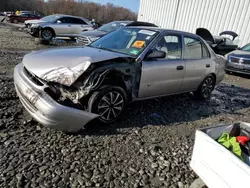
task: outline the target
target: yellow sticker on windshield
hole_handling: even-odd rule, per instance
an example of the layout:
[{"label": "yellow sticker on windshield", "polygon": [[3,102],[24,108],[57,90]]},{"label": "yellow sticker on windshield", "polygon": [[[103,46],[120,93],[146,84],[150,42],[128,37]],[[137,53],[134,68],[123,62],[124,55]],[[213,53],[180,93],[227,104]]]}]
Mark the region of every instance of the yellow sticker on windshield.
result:
[{"label": "yellow sticker on windshield", "polygon": [[132,47],[137,48],[142,48],[145,43],[145,41],[140,41],[138,40],[134,42],[132,46]]}]

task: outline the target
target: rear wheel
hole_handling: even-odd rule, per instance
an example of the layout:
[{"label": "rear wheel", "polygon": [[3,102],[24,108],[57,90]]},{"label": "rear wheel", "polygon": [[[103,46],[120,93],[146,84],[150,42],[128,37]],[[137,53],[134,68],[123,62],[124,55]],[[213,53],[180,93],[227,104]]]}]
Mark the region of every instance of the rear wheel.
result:
[{"label": "rear wheel", "polygon": [[100,89],[100,90],[93,93],[90,98],[88,104],[88,108],[89,112],[90,112],[100,115],[99,120],[104,123],[107,124],[111,123],[117,120],[123,113],[127,105],[127,96],[123,88],[115,86],[105,86]]},{"label": "rear wheel", "polygon": [[54,33],[52,29],[44,29],[43,31],[42,29],[41,35],[42,39],[48,40],[48,41],[52,40],[53,36],[54,38]]},{"label": "rear wheel", "polygon": [[201,84],[195,93],[194,93],[196,97],[202,99],[206,99],[210,97],[215,85],[215,78],[211,75],[210,75],[206,77]]}]

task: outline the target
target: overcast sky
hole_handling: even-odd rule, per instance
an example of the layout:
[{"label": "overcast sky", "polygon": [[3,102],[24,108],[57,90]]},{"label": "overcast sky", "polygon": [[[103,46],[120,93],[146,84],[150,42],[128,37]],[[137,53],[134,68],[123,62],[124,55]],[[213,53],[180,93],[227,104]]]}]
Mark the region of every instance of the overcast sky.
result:
[{"label": "overcast sky", "polygon": [[139,9],[139,1],[141,0],[88,0],[91,1],[102,4],[111,3],[115,5],[127,8],[133,11],[134,12],[138,13]]}]

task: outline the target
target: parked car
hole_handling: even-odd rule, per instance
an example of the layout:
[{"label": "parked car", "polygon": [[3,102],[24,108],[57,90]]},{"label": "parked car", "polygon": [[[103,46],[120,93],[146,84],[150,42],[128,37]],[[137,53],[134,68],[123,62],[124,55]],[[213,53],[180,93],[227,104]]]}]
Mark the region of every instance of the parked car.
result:
[{"label": "parked car", "polygon": [[16,13],[11,11],[6,11],[3,13],[7,16],[10,16],[11,15]]},{"label": "parked car", "polygon": [[13,15],[9,15],[7,18],[7,21],[13,23],[17,24],[17,23],[21,22],[19,23],[23,23],[27,20],[33,20],[40,19],[41,17],[37,15],[33,14],[21,14],[17,15],[15,14],[11,14]]},{"label": "parked car", "polygon": [[17,93],[22,103],[29,113],[38,121],[44,125],[49,127],[71,132],[77,131],[90,121],[97,118],[104,123],[110,123],[116,121],[123,113],[126,108],[127,104],[135,101],[188,92],[194,92],[195,96],[204,99],[209,98],[216,84],[220,82],[224,76],[225,60],[224,56],[216,55],[206,42],[198,36],[194,34],[178,31],[162,29],[154,27],[123,27],[102,37],[88,46],[82,47],[72,47],[57,49],[59,48],[39,51],[24,56],[22,63],[16,66],[14,72],[14,81]]},{"label": "parked car", "polygon": [[108,23],[97,29],[92,31],[87,31],[81,32],[77,38],[76,37],[76,42],[81,45],[87,45],[105,35],[122,27],[127,26],[146,26],[157,27],[157,26],[151,23],[146,22],[142,22],[124,21],[114,21],[109,23]]},{"label": "parked car", "polygon": [[93,26],[91,24],[87,19],[79,17],[67,15],[63,15],[55,14],[57,15],[52,15],[45,17],[41,20],[36,23],[33,23],[30,28],[31,30],[31,34],[34,36],[38,36],[40,31],[41,33],[41,38],[46,40],[50,40],[54,37],[70,37],[74,38],[76,34],[78,34],[83,31],[93,30]]},{"label": "parked car", "polygon": [[80,33],[78,37],[76,38],[76,42],[79,44],[83,45],[87,45],[103,36],[110,32],[111,32],[132,22],[133,21],[114,21],[107,24],[106,24],[95,30],[89,31],[85,31]]},{"label": "parked car", "polygon": [[224,31],[219,34],[219,36],[213,36],[207,29],[203,28],[199,28],[196,30],[196,34],[202,37],[210,46],[217,54],[224,55],[230,52],[235,50],[238,46],[234,41],[237,36],[238,38],[238,34],[232,31]]},{"label": "parked car", "polygon": [[226,67],[226,71],[229,72],[234,72],[239,73],[246,74],[250,75],[250,43],[247,44],[241,48],[239,48],[236,50],[227,54],[225,56],[227,60]]}]

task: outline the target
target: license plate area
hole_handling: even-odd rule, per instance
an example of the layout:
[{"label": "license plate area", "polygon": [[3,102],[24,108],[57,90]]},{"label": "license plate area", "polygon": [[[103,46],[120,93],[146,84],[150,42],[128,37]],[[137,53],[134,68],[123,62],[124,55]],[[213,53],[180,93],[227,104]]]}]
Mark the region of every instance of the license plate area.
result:
[{"label": "license plate area", "polygon": [[233,67],[239,69],[244,69],[244,65],[240,64],[234,64]]}]

